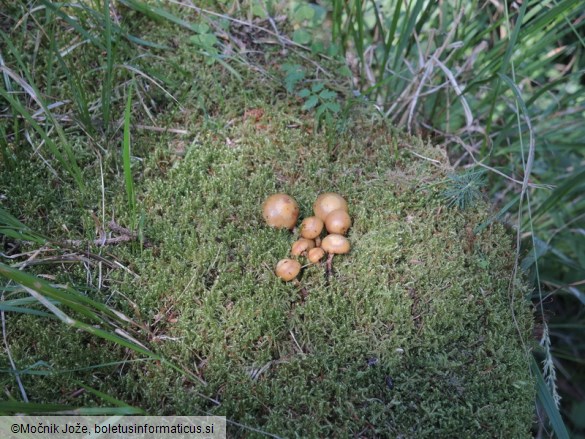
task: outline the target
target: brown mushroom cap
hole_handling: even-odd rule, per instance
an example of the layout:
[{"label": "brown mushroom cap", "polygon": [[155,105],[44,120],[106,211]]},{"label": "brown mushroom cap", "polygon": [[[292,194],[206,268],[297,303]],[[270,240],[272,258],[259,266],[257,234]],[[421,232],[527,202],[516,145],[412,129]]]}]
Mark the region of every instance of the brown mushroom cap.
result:
[{"label": "brown mushroom cap", "polygon": [[307,259],[312,263],[316,263],[322,259],[325,254],[325,252],[322,248],[318,247],[309,250],[307,255]]},{"label": "brown mushroom cap", "polygon": [[293,244],[291,250],[291,255],[296,256],[298,256],[305,253],[309,250],[315,247],[315,243],[314,241],[310,239],[301,238],[294,243]]},{"label": "brown mushroom cap", "polygon": [[344,254],[349,252],[350,248],[350,244],[348,239],[341,235],[337,234],[330,234],[325,237],[322,241],[321,246],[327,253],[334,254]]},{"label": "brown mushroom cap", "polygon": [[278,193],[267,198],[263,205],[263,216],[268,225],[272,227],[292,229],[296,224],[300,211],[298,204],[293,198],[286,194],[282,193]]},{"label": "brown mushroom cap", "polygon": [[297,261],[290,259],[281,259],[277,264],[275,272],[278,277],[287,282],[292,280],[297,277],[301,269],[301,264]]},{"label": "brown mushroom cap", "polygon": [[349,215],[344,209],[338,209],[331,212],[327,217],[325,221],[325,225],[328,232],[335,234],[345,235],[352,223]]},{"label": "brown mushroom cap", "polygon": [[348,212],[348,205],[345,199],[339,195],[335,193],[326,193],[319,195],[313,206],[313,208],[315,215],[325,222],[328,214],[335,210],[342,209]]},{"label": "brown mushroom cap", "polygon": [[314,239],[320,235],[322,231],[324,226],[324,222],[319,218],[315,216],[311,216],[304,219],[301,224],[300,229],[302,237],[308,239]]}]

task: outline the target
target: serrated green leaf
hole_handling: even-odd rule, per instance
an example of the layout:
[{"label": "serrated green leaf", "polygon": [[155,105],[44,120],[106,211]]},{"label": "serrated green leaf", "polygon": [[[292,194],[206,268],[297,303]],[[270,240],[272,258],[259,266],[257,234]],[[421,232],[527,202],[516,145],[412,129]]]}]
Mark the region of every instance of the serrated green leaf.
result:
[{"label": "serrated green leaf", "polygon": [[323,90],[324,86],[325,85],[321,82],[318,82],[314,83],[311,89],[313,93],[317,93],[322,90]]},{"label": "serrated green leaf", "polygon": [[319,95],[319,97],[325,100],[331,100],[337,97],[337,93],[331,90],[327,89],[324,89]]},{"label": "serrated green leaf", "polygon": [[298,96],[302,98],[306,98],[311,95],[311,94],[310,90],[305,88],[306,89],[303,89],[298,92]]},{"label": "serrated green leaf", "polygon": [[311,52],[314,54],[318,54],[325,53],[326,51],[324,43],[320,41],[313,41],[311,45]]},{"label": "serrated green leaf", "polygon": [[316,106],[318,102],[318,97],[315,95],[311,95],[305,102],[305,103],[302,108],[304,110],[308,110]]},{"label": "serrated green leaf", "polygon": [[293,92],[295,87],[305,76],[305,72],[302,66],[297,64],[283,64],[281,68],[287,73],[284,80],[286,89],[289,93]]},{"label": "serrated green leaf", "polygon": [[264,6],[261,2],[257,1],[255,1],[252,6],[251,9],[253,15],[261,19],[263,19],[267,18],[267,16],[266,11]]},{"label": "serrated green leaf", "polygon": [[340,110],[341,109],[339,103],[335,102],[326,102],[328,103],[323,104],[327,106],[327,109],[333,113],[338,113]]},{"label": "serrated green leaf", "polygon": [[313,9],[314,13],[314,14],[312,18],[311,23],[313,26],[317,26],[323,23],[325,20],[327,16],[327,10],[323,7],[317,4],[312,4],[309,6]]},{"label": "serrated green leaf", "polygon": [[315,115],[316,119],[320,119],[327,109],[328,108],[324,105],[320,105],[316,110]]}]

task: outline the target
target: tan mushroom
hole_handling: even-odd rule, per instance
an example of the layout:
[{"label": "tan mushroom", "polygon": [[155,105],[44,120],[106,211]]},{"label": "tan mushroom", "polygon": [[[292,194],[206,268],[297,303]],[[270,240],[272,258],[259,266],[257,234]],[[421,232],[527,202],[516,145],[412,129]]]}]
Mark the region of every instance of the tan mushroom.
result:
[{"label": "tan mushroom", "polygon": [[323,239],[321,246],[327,253],[334,254],[344,254],[350,252],[350,245],[349,240],[345,237],[341,235],[337,234],[330,234]]},{"label": "tan mushroom", "polygon": [[327,217],[325,221],[325,225],[328,232],[334,234],[345,235],[350,227],[352,223],[349,214],[344,209],[338,209],[331,212]]},{"label": "tan mushroom", "polygon": [[314,214],[324,222],[327,218],[328,214],[335,210],[342,209],[348,212],[348,205],[346,200],[338,194],[329,192],[319,195],[313,206]]},{"label": "tan mushroom", "polygon": [[281,259],[277,264],[275,271],[276,275],[283,280],[287,282],[292,280],[296,278],[299,273],[301,269],[301,265],[299,262],[292,259]]},{"label": "tan mushroom", "polygon": [[292,229],[295,227],[300,211],[298,203],[293,198],[286,194],[282,193],[278,193],[267,198],[263,205],[263,216],[267,224],[272,227]]},{"label": "tan mushroom", "polygon": [[331,273],[332,269],[332,262],[334,254],[347,254],[350,250],[350,244],[348,239],[341,235],[337,234],[330,234],[322,240],[321,246],[329,255],[327,261],[327,274]]},{"label": "tan mushroom", "polygon": [[305,255],[307,251],[315,247],[315,242],[310,239],[301,238],[294,243],[293,244],[291,250],[291,255],[296,256]]},{"label": "tan mushroom", "polygon": [[315,216],[311,216],[306,218],[301,222],[300,231],[302,237],[308,239],[314,239],[318,237],[321,233],[323,229],[324,225],[323,220]]},{"label": "tan mushroom", "polygon": [[318,262],[322,259],[325,254],[325,252],[322,248],[318,247],[309,250],[307,256],[307,260],[308,258],[309,262],[314,264]]}]

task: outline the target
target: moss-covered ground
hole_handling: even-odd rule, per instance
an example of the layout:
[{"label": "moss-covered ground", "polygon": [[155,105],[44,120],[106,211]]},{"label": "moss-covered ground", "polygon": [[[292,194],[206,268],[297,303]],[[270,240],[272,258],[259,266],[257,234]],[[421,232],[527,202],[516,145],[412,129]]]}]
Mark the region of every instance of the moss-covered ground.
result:
[{"label": "moss-covered ground", "polygon": [[[300,110],[300,103],[248,72],[240,83],[218,65],[206,66],[186,49],[178,49],[174,62],[182,68],[181,84],[177,90],[183,110],[167,108],[156,119],[161,125],[178,126],[189,134],[138,132],[134,139],[136,154],[145,154],[136,169],[139,218],[131,218],[122,185],[108,188],[106,211],[121,224],[139,223],[149,246],[136,243],[93,251],[119,261],[128,269],[98,273],[98,269],[70,268],[54,277],[55,282],[78,282],[85,276],[105,291],[88,293],[144,323],[144,330],[135,336],[153,350],[191,373],[190,379],[158,362],[153,362],[37,316],[11,317],[8,336],[12,355],[19,367],[64,372],[56,375],[22,375],[31,400],[91,404],[101,400],[87,391],[81,398],[75,391],[82,383],[154,414],[211,414],[227,416],[232,436],[255,437],[265,432],[282,437],[528,438],[532,419],[534,390],[525,346],[530,337],[532,317],[523,300],[521,287],[508,284],[515,256],[511,234],[496,221],[475,234],[474,229],[491,217],[490,208],[482,202],[461,212],[441,196],[450,169],[443,151],[417,138],[398,133],[368,111],[357,107],[341,123],[316,130],[313,118]],[[336,191],[348,199],[353,225],[348,235],[353,247],[349,255],[335,257],[330,277],[321,264],[305,268],[299,281],[308,294],[303,302],[298,285],[281,282],[272,272],[277,261],[287,256],[295,234],[267,227],[260,216],[263,199],[276,192],[287,192],[300,203],[302,217],[309,216],[318,193]],[[25,164],[2,174],[2,187],[13,212],[54,236],[95,238],[91,215],[75,201],[75,189],[54,185],[52,175]],[[2,383],[17,394],[13,380],[8,376]],[[96,172],[96,207],[100,199]]]}]

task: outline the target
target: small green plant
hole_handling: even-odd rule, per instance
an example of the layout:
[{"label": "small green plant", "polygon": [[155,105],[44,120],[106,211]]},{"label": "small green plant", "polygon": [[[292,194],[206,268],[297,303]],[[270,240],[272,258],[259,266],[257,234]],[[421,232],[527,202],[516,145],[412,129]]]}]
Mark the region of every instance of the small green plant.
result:
[{"label": "small green plant", "polygon": [[199,48],[202,53],[206,55],[206,62],[209,64],[213,64],[219,55],[218,45],[218,40],[214,33],[211,30],[208,24],[204,23],[193,25],[193,27],[197,34],[190,37],[190,42]]},{"label": "small green plant", "polygon": [[286,74],[284,79],[285,87],[288,93],[293,93],[297,85],[305,78],[306,74],[304,69],[302,65],[296,64],[283,64],[282,67]]},{"label": "small green plant", "polygon": [[[304,100],[302,110],[315,110],[315,117],[318,123],[325,119],[331,118],[334,114],[339,113],[341,109],[340,105],[337,101],[337,93],[326,86],[325,82],[317,80],[309,87],[305,87],[296,92],[296,95]],[[306,77],[306,72],[303,66],[296,64],[285,64],[281,67],[286,73],[284,80],[286,91],[293,94],[295,90]]]},{"label": "small green plant", "polygon": [[294,3],[294,1],[291,5],[292,13],[292,22],[295,29],[292,36],[293,39],[296,43],[306,45],[311,44],[313,49],[323,49],[323,44],[320,44],[318,30],[321,28],[326,17],[327,12],[325,8],[317,4],[311,4],[307,2]]},{"label": "small green plant", "polygon": [[339,112],[340,110],[340,106],[338,102],[336,102],[337,96],[336,92],[325,87],[324,82],[316,82],[309,88],[303,88],[296,94],[305,100],[302,110],[309,110],[315,108],[315,115],[317,120],[320,121],[323,117],[327,117]]},{"label": "small green plant", "polygon": [[462,210],[474,205],[482,198],[482,188],[485,186],[484,169],[479,170],[473,169],[466,172],[458,174],[455,173],[448,176],[447,187],[443,193],[443,197],[447,199],[450,207],[455,206]]}]

